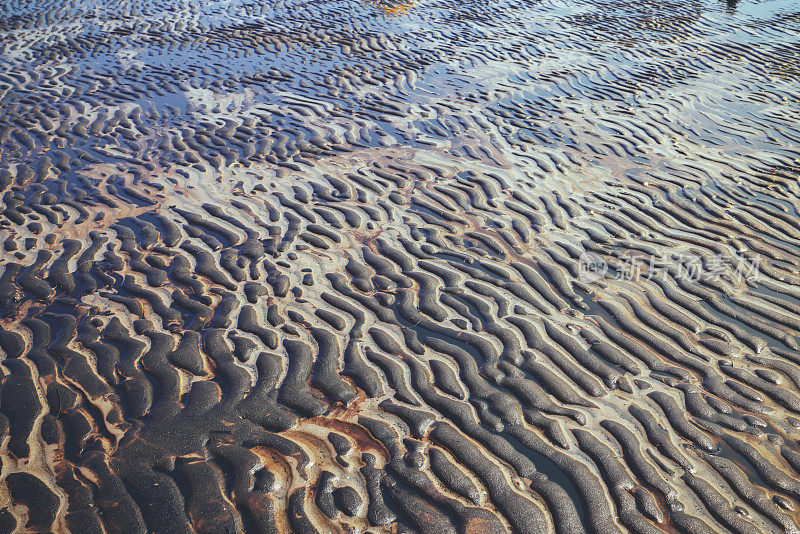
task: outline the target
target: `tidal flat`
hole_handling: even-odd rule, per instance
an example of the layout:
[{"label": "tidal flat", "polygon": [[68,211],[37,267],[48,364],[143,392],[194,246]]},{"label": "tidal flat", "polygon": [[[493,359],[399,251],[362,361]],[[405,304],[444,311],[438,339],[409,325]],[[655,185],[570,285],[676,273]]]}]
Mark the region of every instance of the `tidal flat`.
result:
[{"label": "tidal flat", "polygon": [[531,533],[800,533],[800,5],[796,0],[286,1],[224,0],[3,0],[0,11],[0,533]]}]

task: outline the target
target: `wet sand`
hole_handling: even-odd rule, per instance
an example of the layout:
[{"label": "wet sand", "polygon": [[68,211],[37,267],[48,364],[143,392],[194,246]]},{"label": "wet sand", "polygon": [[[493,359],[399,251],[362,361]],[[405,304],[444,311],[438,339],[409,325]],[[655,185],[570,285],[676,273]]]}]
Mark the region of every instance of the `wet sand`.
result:
[{"label": "wet sand", "polygon": [[[149,532],[521,532],[800,533],[800,9],[788,1],[540,2],[245,1],[59,2],[13,0],[0,6],[0,480],[0,532],[144,533]],[[586,254],[607,270],[598,279],[587,279]]]}]

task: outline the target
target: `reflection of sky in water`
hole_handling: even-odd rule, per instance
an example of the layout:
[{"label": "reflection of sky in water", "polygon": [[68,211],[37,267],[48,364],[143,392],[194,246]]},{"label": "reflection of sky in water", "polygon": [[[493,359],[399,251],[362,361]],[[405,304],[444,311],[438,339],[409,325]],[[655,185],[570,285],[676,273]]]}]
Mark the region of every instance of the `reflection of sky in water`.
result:
[{"label": "reflection of sky in water", "polygon": [[[547,100],[563,98],[561,90],[545,76],[556,72],[572,76],[585,87],[580,91],[591,99],[603,100],[602,93],[593,94],[593,87],[607,83],[623,83],[647,74],[653,63],[667,70],[693,60],[682,56],[681,43],[694,43],[701,51],[707,40],[758,43],[747,27],[798,9],[797,0],[704,0],[666,5],[650,0],[630,4],[611,1],[597,3],[549,0],[533,3],[500,2],[474,9],[469,1],[457,5],[429,0],[388,16],[384,8],[393,2],[345,1],[309,2],[293,0],[278,4],[248,0],[183,0],[176,2],[150,2],[127,5],[125,13],[118,13],[119,5],[110,1],[87,2],[69,9],[65,18],[81,23],[80,35],[101,40],[111,31],[123,27],[129,17],[142,22],[167,18],[171,24],[179,24],[167,32],[195,34],[204,38],[181,48],[157,42],[158,32],[153,33],[152,40],[120,37],[124,51],[99,46],[85,57],[75,56],[69,60],[99,77],[113,77],[135,89],[152,76],[197,87],[203,78],[220,82],[207,88],[220,94],[241,90],[236,77],[258,76],[274,69],[295,77],[285,81],[267,80],[264,86],[253,85],[253,102],[274,105],[285,102],[285,93],[339,103],[345,111],[358,111],[360,103],[381,91],[379,83],[356,95],[344,90],[334,97],[316,83],[327,74],[339,79],[342,69],[379,69],[387,62],[423,57],[426,64],[405,65],[416,73],[416,86],[399,97],[409,102],[428,103],[495,88],[507,81],[527,80],[527,91]],[[386,36],[385,47],[350,55],[342,51],[342,43],[364,36]],[[691,76],[671,78],[660,74],[649,76],[648,90],[656,92],[696,83]],[[182,92],[159,96],[149,92],[147,100],[135,100],[144,107],[173,105],[185,112],[187,100]],[[277,33],[284,42],[280,51],[263,51],[248,44],[246,37],[265,37]],[[649,57],[646,53],[653,44],[674,43],[675,56]],[[305,42],[305,36],[331,26],[338,29],[329,41]],[[497,50],[524,49],[528,57],[519,62],[492,54]],[[623,34],[614,31],[614,21],[623,18],[637,19]],[[726,85],[736,84],[736,71],[723,68],[719,76]],[[31,2],[14,9],[37,11],[38,2]],[[597,64],[605,68],[602,79],[590,73]],[[629,90],[624,98],[635,106],[637,92]],[[209,74],[198,75],[197,68],[209,67]],[[475,50],[487,52],[473,62]],[[585,30],[588,39],[577,38]]]},{"label": "reflection of sky in water", "polygon": [[[771,115],[788,116],[798,104],[760,101],[758,92],[767,86],[756,76],[772,75],[770,84],[782,93],[787,89],[768,60],[740,57],[740,50],[765,52],[796,43],[796,34],[761,31],[764,25],[784,30],[796,27],[780,18],[800,9],[796,0],[642,0],[636,3],[613,0],[543,0],[535,3],[453,4],[445,0],[424,0],[404,12],[389,15],[369,1],[256,3],[250,0],[188,0],[132,6],[127,13],[116,13],[111,2],[84,3],[62,27],[41,28],[53,37],[42,49],[68,34],[96,44],[89,54],[66,57],[64,62],[79,68],[66,83],[76,85],[111,79],[124,96],[106,95],[100,105],[138,104],[144,112],[158,111],[163,129],[203,129],[208,123],[253,118],[268,132],[281,130],[296,138],[311,139],[322,128],[351,133],[373,148],[390,143],[427,151],[461,151],[461,145],[500,146],[511,163],[525,170],[563,164],[568,153],[590,164],[574,175],[591,180],[641,172],[673,176],[689,150],[701,161],[746,161],[755,156],[788,154],[788,140],[773,129],[771,139],[758,123]],[[655,140],[629,143],[633,151],[599,157],[593,148],[608,142],[622,147],[619,123],[645,122],[655,117],[670,125],[672,133]],[[356,81],[350,86],[337,85],[348,69],[356,79],[365,71],[389,76],[389,81]],[[387,116],[374,109],[381,98],[402,103],[403,116]],[[319,121],[302,110],[307,102],[338,112]],[[411,73],[411,80],[392,85],[394,62]],[[381,38],[380,46],[353,46],[362,38]],[[24,70],[38,62],[16,59],[15,69]],[[130,29],[168,16],[169,23]],[[494,141],[504,137],[518,152]],[[339,92],[319,83],[328,77]],[[151,90],[155,83],[165,94]],[[275,37],[277,48],[266,42]]]},{"label": "reflection of sky in water", "polygon": [[729,13],[738,15],[744,18],[767,18],[783,12],[791,12],[796,10],[798,6],[797,0],[718,0],[718,5],[722,6]]}]

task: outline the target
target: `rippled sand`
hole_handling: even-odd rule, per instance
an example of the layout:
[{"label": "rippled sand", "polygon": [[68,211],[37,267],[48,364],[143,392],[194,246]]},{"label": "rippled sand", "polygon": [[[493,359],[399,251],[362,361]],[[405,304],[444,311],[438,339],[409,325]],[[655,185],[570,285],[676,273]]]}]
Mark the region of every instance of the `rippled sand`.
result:
[{"label": "rippled sand", "polygon": [[0,428],[0,532],[433,532],[601,533],[624,532],[800,532],[800,8],[795,1],[546,1],[539,2],[162,0],[141,2],[10,0],[0,4]]}]

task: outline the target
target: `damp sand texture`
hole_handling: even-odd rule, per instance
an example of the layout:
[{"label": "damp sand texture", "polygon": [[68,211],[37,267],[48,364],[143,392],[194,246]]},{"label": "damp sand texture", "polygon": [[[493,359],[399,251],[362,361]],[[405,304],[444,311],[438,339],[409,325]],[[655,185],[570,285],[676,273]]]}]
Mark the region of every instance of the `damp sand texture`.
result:
[{"label": "damp sand texture", "polygon": [[134,1],[8,0],[0,9],[0,532],[147,533],[661,533],[798,533],[800,523],[800,5],[786,0],[544,0],[539,2],[158,0]]}]

